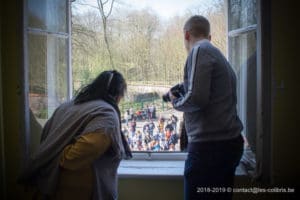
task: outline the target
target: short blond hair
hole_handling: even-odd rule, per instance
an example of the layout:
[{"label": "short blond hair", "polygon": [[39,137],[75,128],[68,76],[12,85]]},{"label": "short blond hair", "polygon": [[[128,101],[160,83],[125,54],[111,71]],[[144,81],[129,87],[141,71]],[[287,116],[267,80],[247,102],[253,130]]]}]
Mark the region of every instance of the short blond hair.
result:
[{"label": "short blond hair", "polygon": [[210,24],[208,20],[208,19],[203,16],[199,15],[195,15],[191,17],[190,17],[186,22],[184,26],[184,30],[187,31],[189,31],[192,36],[197,37],[201,36],[208,37],[210,34]]}]

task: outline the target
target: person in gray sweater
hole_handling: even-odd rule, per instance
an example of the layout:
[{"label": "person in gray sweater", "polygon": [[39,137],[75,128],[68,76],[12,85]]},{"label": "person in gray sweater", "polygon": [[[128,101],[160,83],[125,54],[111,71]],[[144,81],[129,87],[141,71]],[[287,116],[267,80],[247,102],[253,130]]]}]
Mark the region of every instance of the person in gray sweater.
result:
[{"label": "person in gray sweater", "polygon": [[[184,177],[185,200],[204,199],[220,199],[224,200],[232,198],[232,189],[235,170],[241,158],[243,151],[243,140],[241,133],[243,126],[237,114],[236,76],[231,66],[220,50],[211,44],[210,27],[209,21],[204,16],[195,15],[188,19],[184,26],[184,42],[188,55],[184,69],[184,80],[180,88],[183,88],[180,95],[174,95],[170,89],[169,96],[173,106],[176,110],[184,112],[185,120],[185,125],[188,142],[187,148],[188,154],[185,164]],[[222,190],[217,192],[213,192],[214,189]]]}]

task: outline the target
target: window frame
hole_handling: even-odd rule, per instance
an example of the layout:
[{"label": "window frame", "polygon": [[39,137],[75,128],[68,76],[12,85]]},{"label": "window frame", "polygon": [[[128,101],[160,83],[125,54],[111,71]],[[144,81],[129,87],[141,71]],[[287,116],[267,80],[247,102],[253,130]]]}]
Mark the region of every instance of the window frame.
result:
[{"label": "window frame", "polygon": [[187,154],[186,152],[174,151],[164,151],[158,152],[152,151],[148,151],[136,152],[136,151],[132,153],[133,155],[132,161],[133,160],[145,160],[149,161],[154,160],[185,160]]},{"label": "window frame", "polygon": [[66,32],[53,31],[45,30],[38,28],[32,28],[28,26],[28,15],[29,17],[28,8],[28,0],[22,1],[23,12],[22,29],[23,41],[22,45],[23,53],[22,59],[23,61],[22,74],[20,78],[21,82],[20,84],[20,88],[22,92],[20,105],[22,114],[21,117],[22,122],[21,125],[21,129],[23,133],[21,136],[22,141],[21,143],[23,151],[22,152],[22,165],[25,165],[30,156],[30,144],[31,146],[30,135],[31,134],[30,125],[29,95],[29,60],[28,43],[29,39],[28,36],[29,34],[45,36],[53,36],[59,38],[66,39],[66,52],[67,82],[67,100],[72,99],[72,78],[71,55],[71,0],[64,0],[66,4]]},{"label": "window frame", "polygon": [[[226,0],[227,22],[227,57],[230,63],[235,62],[231,60],[231,54],[235,54],[231,51],[236,47],[231,46],[232,44],[229,40],[240,39],[237,37],[241,37],[247,34],[254,32],[258,35],[258,23],[259,25],[258,16],[259,11],[258,7],[259,1],[256,2],[257,18],[256,24],[247,25],[247,26],[239,28],[234,28],[230,30],[231,23],[230,18],[231,20],[230,7],[230,0]],[[247,119],[247,106],[248,102],[247,91],[248,82],[247,78],[248,74],[248,66],[246,66],[246,69],[240,69],[240,79],[237,79],[237,85],[239,85],[237,88],[237,99],[238,97],[237,107],[239,108],[238,113],[239,117],[243,123],[244,127],[244,131],[246,131]],[[255,171],[257,167],[257,159],[254,160],[252,159],[256,157],[250,149],[244,149],[244,151],[240,163],[243,167],[243,172],[248,176],[255,176]],[[259,57],[257,53],[260,40],[256,37],[256,57]],[[258,67],[259,69],[258,59],[256,59],[256,68],[257,72],[256,77],[258,76]],[[257,100],[260,93],[257,86],[256,90]],[[255,111],[251,110],[253,112],[258,113],[258,102],[256,102],[257,107]],[[243,56],[239,53],[237,57]],[[246,133],[242,135],[246,138]],[[256,139],[258,135],[256,132]],[[256,82],[257,83],[258,79],[257,78]]]},{"label": "window frame", "polygon": [[256,179],[263,183],[267,184],[272,182],[272,169],[271,160],[272,146],[271,142],[272,136],[271,134],[272,130],[271,126],[272,124],[272,98],[272,77],[271,54],[271,40],[272,36],[271,27],[271,0],[257,0],[257,12],[258,10],[257,21],[258,26],[257,29],[257,79],[257,87],[258,91],[257,98],[257,152]]},{"label": "window frame", "polygon": [[[257,102],[257,139],[258,152],[257,158],[261,160],[257,163],[256,167],[258,171],[257,174],[263,181],[270,182],[271,178],[271,115],[271,108],[272,104],[271,93],[272,84],[271,55],[271,1],[269,0],[263,1],[257,0],[257,23],[256,27],[257,35]],[[23,7],[23,47],[23,63],[21,79],[21,102],[22,122],[21,127],[22,133],[23,162],[29,157],[30,131],[29,99],[28,97],[29,89],[29,83],[28,76],[29,72],[28,63],[28,51],[27,20],[28,15],[27,8],[27,0],[22,1]],[[182,152],[161,152],[141,152],[137,153],[133,153],[135,156],[134,160],[155,160],[153,159],[162,160],[170,159],[169,154],[174,154],[171,160],[184,160],[186,153]],[[67,14],[68,48],[67,64],[68,66],[68,98],[72,99],[72,79],[71,56],[71,4],[72,0],[67,0]],[[245,31],[251,31],[253,27],[247,27],[251,29],[247,29],[239,30],[230,32],[230,35],[241,34]],[[225,8],[228,8],[228,1],[225,1]],[[30,31],[38,32],[38,30],[31,29]],[[48,32],[47,34],[56,34],[54,33]],[[228,12],[227,15],[228,20]]]},{"label": "window frame", "polygon": [[[272,150],[271,137],[272,139],[271,130],[271,126],[272,88],[272,80],[271,57],[271,1],[269,0],[264,1],[260,0],[257,0],[256,4],[257,12],[257,21],[256,25],[251,25],[246,27],[228,31],[228,37],[235,37],[252,31],[256,31],[257,37],[256,43],[257,57],[257,88],[256,125],[257,130],[256,135],[256,160],[254,178],[258,181],[264,183],[272,183],[272,168],[271,163],[272,159],[271,156]],[[227,15],[227,20],[229,20],[228,11],[228,1],[226,1]],[[227,24],[227,31],[229,26],[229,21]],[[229,44],[228,47],[227,45],[229,55]]]}]

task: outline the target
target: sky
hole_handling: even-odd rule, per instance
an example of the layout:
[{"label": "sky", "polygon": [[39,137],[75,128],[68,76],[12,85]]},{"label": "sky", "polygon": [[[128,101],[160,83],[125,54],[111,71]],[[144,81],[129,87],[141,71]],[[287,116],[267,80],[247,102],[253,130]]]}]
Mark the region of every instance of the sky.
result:
[{"label": "sky", "polygon": [[[194,6],[198,5],[198,6],[202,3],[208,4],[209,0],[118,0],[122,3],[120,5],[125,7],[129,9],[141,10],[146,8],[146,9],[150,8],[156,12],[162,19],[167,19],[176,15],[183,15],[187,9],[191,8]],[[91,5],[97,6],[97,0],[83,0],[86,2]],[[89,7],[83,6],[80,8],[80,12],[83,12]]]},{"label": "sky", "polygon": [[159,15],[164,18],[169,18],[176,15],[181,15],[189,8],[196,5],[199,5],[200,0],[127,0],[125,1],[129,3],[136,9],[151,8]]}]

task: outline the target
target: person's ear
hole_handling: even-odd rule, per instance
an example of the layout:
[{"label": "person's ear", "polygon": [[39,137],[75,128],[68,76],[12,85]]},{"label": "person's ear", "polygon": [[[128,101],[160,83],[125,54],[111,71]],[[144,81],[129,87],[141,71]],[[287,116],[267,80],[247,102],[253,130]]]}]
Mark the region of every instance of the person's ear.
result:
[{"label": "person's ear", "polygon": [[211,41],[211,35],[209,35],[208,38],[209,41]]},{"label": "person's ear", "polygon": [[190,40],[190,35],[189,31],[184,31],[184,39],[188,41]]}]

